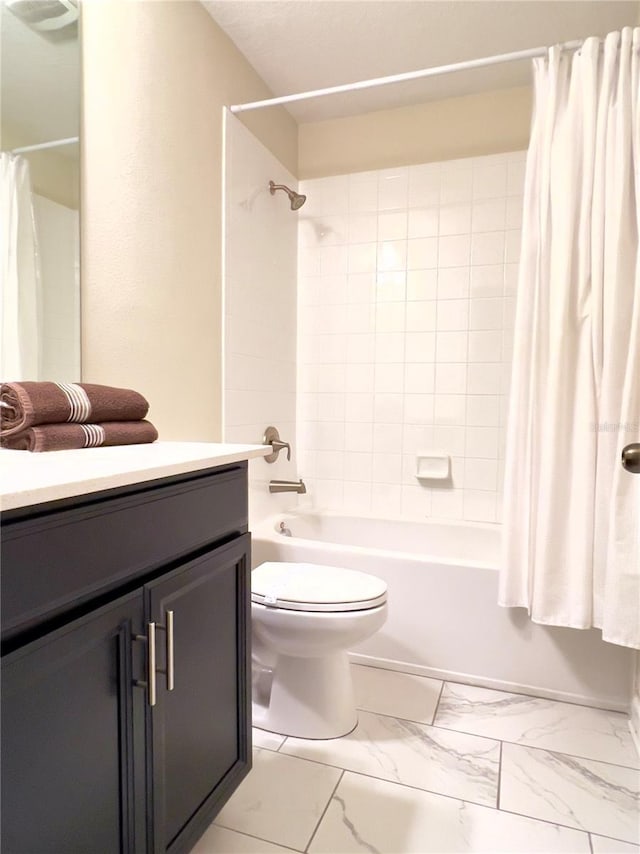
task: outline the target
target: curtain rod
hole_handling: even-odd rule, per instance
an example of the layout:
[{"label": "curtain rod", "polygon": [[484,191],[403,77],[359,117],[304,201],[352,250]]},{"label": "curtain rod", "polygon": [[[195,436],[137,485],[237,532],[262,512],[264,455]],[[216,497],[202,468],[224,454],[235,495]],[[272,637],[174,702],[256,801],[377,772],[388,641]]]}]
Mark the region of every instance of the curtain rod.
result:
[{"label": "curtain rod", "polygon": [[[549,47],[538,47],[525,50],[492,56],[383,77],[376,78],[320,89],[241,104],[231,105],[230,112],[236,113],[295,102],[313,98],[371,88],[397,83],[426,78],[464,70],[474,69],[492,65],[514,61],[546,56],[548,52]],[[564,43],[560,47],[569,50],[577,49],[582,46],[582,41],[577,40]]]},{"label": "curtain rod", "polygon": [[20,154],[59,147],[79,142],[79,137],[72,137],[68,138],[62,139],[52,141],[15,148],[9,153],[16,154]]}]

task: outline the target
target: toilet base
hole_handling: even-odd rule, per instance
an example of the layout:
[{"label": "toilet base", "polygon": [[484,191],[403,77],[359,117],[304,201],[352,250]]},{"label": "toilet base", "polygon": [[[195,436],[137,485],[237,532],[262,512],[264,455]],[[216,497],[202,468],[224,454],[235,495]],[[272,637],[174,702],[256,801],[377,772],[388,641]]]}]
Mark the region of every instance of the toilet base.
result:
[{"label": "toilet base", "polygon": [[309,739],[329,739],[341,737],[352,731],[357,725],[357,715],[350,666],[346,653],[335,653],[317,658],[307,657],[301,658],[279,655],[273,674],[268,705],[261,702],[262,697],[254,695],[253,710],[253,726],[279,734]]}]

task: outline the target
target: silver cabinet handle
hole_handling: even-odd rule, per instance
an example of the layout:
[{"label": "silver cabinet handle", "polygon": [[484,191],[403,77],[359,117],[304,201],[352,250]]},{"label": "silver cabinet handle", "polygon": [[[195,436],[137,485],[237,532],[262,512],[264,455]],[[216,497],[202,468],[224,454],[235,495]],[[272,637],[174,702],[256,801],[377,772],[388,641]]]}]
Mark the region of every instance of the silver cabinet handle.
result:
[{"label": "silver cabinet handle", "polygon": [[[166,626],[159,625],[154,622],[147,623],[147,635],[136,634],[133,639],[147,644],[147,681],[137,680],[134,684],[138,686],[147,688],[149,705],[152,707],[156,705],[157,699],[157,687],[156,676],[157,672],[166,673],[167,691],[174,691],[174,612],[169,609],[166,613]],[[166,670],[159,670],[157,666],[156,645],[156,634],[158,630],[166,632]]]},{"label": "silver cabinet handle", "polygon": [[166,615],[166,652],[167,668],[166,672],[167,686],[168,691],[174,691],[174,612],[171,610],[167,610]]},{"label": "silver cabinet handle", "polygon": [[147,680],[135,680],[134,683],[137,687],[143,687],[147,689],[148,695],[148,701],[150,706],[155,706],[157,701],[156,680],[156,625],[153,621],[147,624],[147,634],[136,634],[132,637],[135,641],[144,642],[147,646]]},{"label": "silver cabinet handle", "polygon": [[155,706],[157,698],[156,693],[156,648],[155,644],[156,636],[156,624],[151,621],[148,626],[148,700],[151,707]]}]

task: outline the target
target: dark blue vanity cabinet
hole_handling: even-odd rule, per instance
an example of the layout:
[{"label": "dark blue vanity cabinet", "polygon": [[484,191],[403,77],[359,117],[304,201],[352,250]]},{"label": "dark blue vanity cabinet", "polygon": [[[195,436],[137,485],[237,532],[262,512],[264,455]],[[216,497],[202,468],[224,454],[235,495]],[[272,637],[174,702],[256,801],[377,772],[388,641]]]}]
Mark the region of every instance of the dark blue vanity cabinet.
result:
[{"label": "dark blue vanity cabinet", "polygon": [[1,851],[5,854],[102,854],[188,851],[250,769],[250,579],[246,462],[229,466],[8,512],[2,521]]}]

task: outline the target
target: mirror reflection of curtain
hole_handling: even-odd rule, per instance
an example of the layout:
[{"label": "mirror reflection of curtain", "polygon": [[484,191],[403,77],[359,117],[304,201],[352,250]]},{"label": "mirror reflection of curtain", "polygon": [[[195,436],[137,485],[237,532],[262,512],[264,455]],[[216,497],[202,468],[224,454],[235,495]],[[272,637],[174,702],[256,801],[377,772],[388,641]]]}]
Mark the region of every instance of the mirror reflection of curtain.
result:
[{"label": "mirror reflection of curtain", "polygon": [[3,153],[0,156],[0,205],[1,217],[0,248],[2,277],[0,283],[0,377],[3,381],[36,380],[41,378],[41,282],[29,164],[24,157]]}]

